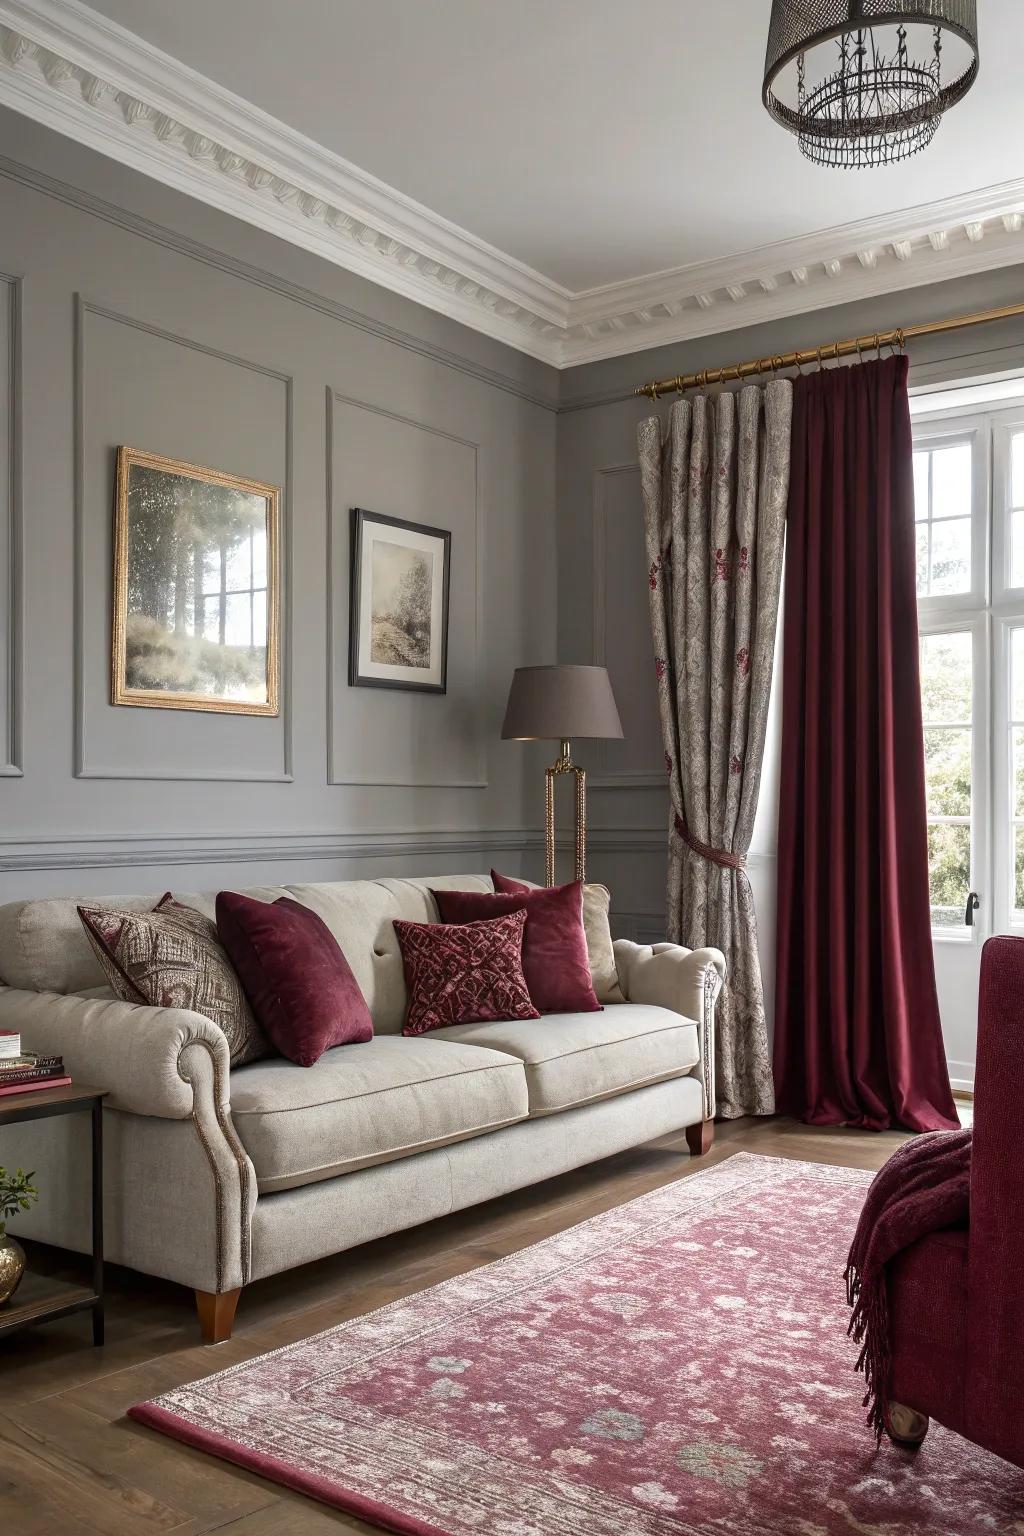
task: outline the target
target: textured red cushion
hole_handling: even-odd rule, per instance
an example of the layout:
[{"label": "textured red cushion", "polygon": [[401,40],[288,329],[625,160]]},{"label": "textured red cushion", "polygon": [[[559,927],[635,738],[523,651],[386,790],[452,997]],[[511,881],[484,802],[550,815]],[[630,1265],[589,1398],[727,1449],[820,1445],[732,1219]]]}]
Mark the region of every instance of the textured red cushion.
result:
[{"label": "textured red cushion", "polygon": [[450,927],[393,920],[403,959],[408,995],[408,1008],[403,1033],[416,1036],[446,1026],[479,1021],[499,1021],[538,1018],[523,975],[521,956],[526,913],[522,910],[486,921],[477,921]]},{"label": "textured red cushion", "polygon": [[220,891],[215,902],[219,938],[237,972],[257,1019],[281,1055],[302,1066],[312,1066],[330,1047],[370,1040],[374,1031],[369,1010],[342,950],[320,917],[307,907],[285,896],[269,904],[234,892]]},{"label": "textured red cushion", "polygon": [[594,991],[582,914],[582,882],[576,881],[559,887],[531,888],[492,872],[496,893],[433,890],[443,923],[459,924],[516,911],[526,912],[522,965],[532,1002],[541,1012],[589,1012],[603,1009]]}]

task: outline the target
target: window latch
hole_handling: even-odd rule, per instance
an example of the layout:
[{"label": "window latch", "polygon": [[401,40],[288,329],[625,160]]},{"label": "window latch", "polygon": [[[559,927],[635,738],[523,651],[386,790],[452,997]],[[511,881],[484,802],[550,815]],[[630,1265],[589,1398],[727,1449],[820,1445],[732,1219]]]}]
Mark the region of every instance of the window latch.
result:
[{"label": "window latch", "polygon": [[971,891],[968,896],[967,901],[964,921],[966,926],[971,927],[974,925],[974,913],[979,909],[980,903],[977,893]]}]

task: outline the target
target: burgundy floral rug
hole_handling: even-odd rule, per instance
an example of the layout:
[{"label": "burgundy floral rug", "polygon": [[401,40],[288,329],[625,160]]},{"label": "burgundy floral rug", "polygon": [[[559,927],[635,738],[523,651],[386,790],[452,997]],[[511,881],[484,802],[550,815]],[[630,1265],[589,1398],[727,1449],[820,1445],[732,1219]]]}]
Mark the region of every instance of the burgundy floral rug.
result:
[{"label": "burgundy floral rug", "polygon": [[877,1452],[861,1405],[863,1378],[855,1376],[841,1274],[869,1176],[859,1171],[739,1154],[511,1256],[296,1344],[196,1382],[131,1410],[131,1417],[404,1536],[912,1536],[981,1536],[1024,1531],[1024,1474],[935,1425],[917,1455],[884,1443]]}]

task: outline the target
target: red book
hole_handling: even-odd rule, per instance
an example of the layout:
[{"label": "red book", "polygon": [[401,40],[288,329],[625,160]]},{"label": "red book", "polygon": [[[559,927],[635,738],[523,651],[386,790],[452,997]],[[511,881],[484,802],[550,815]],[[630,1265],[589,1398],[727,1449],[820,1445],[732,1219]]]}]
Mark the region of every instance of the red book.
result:
[{"label": "red book", "polygon": [[33,1067],[25,1067],[16,1071],[0,1073],[0,1086],[8,1086],[14,1084],[21,1084],[41,1080],[51,1080],[55,1078],[61,1078],[66,1075],[64,1067],[61,1063],[53,1066]]},{"label": "red book", "polygon": [[0,1083],[0,1096],[42,1090],[71,1085],[71,1076],[61,1076],[59,1077],[19,1084],[12,1084]]}]

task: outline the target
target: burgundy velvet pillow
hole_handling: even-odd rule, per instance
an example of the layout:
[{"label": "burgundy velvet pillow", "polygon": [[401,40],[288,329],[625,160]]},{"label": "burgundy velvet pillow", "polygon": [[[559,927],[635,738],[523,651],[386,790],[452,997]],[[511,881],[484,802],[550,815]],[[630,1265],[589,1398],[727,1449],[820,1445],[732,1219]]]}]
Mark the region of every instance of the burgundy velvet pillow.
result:
[{"label": "burgundy velvet pillow", "polygon": [[[443,923],[459,924],[520,910],[527,914],[521,964],[533,1005],[542,1012],[589,1012],[603,1009],[594,992],[582,915],[582,882],[576,881],[564,886],[489,893],[432,890]],[[496,887],[504,878],[491,871]]]},{"label": "burgundy velvet pillow", "polygon": [[215,898],[219,938],[236,971],[256,1017],[279,1053],[300,1066],[313,1066],[330,1047],[370,1040],[374,1031],[369,1010],[342,950],[318,914],[287,896],[269,903],[224,890]]},{"label": "burgundy velvet pillow", "polygon": [[532,1019],[540,1016],[531,1001],[522,968],[521,957],[526,914],[521,910],[489,920],[450,927],[393,920],[403,959],[408,995],[408,1007],[403,1034],[419,1035],[435,1029],[464,1023]]}]

